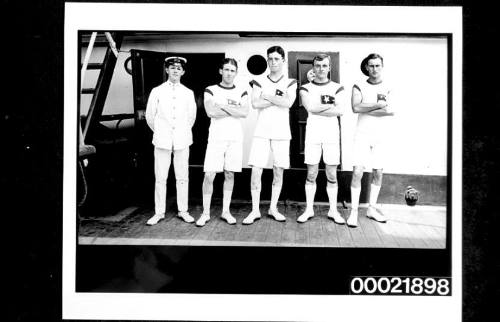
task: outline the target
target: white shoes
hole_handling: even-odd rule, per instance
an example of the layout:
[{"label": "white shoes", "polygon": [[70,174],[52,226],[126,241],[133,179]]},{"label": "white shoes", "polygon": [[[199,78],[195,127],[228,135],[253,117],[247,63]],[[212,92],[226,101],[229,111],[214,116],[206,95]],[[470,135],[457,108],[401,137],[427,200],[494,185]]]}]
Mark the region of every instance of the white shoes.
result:
[{"label": "white shoes", "polygon": [[260,219],[261,217],[260,213],[257,211],[253,211],[241,222],[246,225],[251,224],[256,220]]},{"label": "white shoes", "polygon": [[282,222],[286,221],[286,217],[280,213],[279,212],[277,209],[272,209],[270,208],[268,212],[268,215],[272,217],[277,221]]},{"label": "white shoes", "polygon": [[302,215],[301,215],[297,218],[297,222],[302,223],[306,222],[308,220],[314,216],[314,214],[313,210],[307,209],[306,209]]},{"label": "white shoes", "polygon": [[205,225],[210,219],[210,215],[206,213],[202,213],[202,214],[196,222],[196,226],[201,227]]},{"label": "white shoes", "polygon": [[[251,224],[256,220],[261,218],[260,212],[256,211],[252,211],[242,222],[244,224]],[[274,217],[273,218],[277,221],[282,222],[286,221],[286,217],[280,213],[277,209],[269,209],[268,212],[268,216]]]},{"label": "white shoes", "polygon": [[180,211],[177,216],[185,221],[186,223],[190,223],[194,222],[194,218],[191,216],[190,216],[188,212]]},{"label": "white shoes", "polygon": [[147,222],[146,224],[150,226],[157,224],[159,221],[165,218],[165,214],[156,214],[150,218]]},{"label": "white shoes", "polygon": [[224,220],[229,224],[232,225],[236,224],[236,219],[232,216],[230,212],[223,212],[220,218]]},{"label": "white shoes", "polygon": [[357,227],[358,225],[357,220],[358,222],[358,210],[356,209],[351,209],[351,212],[349,217],[347,220],[347,225],[350,227]]},{"label": "white shoes", "polygon": [[346,223],[345,219],[343,218],[339,212],[335,209],[330,209],[328,213],[327,217],[331,219],[337,224],[338,224],[342,225]]},{"label": "white shoes", "polygon": [[387,222],[387,218],[380,212],[375,207],[369,206],[367,210],[366,216],[369,218],[381,223],[383,223]]}]

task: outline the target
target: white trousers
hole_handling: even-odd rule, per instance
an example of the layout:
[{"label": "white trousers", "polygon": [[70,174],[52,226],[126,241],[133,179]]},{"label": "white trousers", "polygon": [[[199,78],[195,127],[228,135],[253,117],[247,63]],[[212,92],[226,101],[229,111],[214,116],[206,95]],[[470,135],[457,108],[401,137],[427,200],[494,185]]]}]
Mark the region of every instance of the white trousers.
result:
[{"label": "white trousers", "polygon": [[188,208],[188,185],[189,147],[181,150],[169,150],[155,147],[154,153],[155,159],[154,163],[155,177],[155,214],[165,214],[167,187],[167,180],[172,158],[171,155],[173,153],[174,172],[175,172],[177,196],[177,202],[178,210],[182,212],[187,212]]}]

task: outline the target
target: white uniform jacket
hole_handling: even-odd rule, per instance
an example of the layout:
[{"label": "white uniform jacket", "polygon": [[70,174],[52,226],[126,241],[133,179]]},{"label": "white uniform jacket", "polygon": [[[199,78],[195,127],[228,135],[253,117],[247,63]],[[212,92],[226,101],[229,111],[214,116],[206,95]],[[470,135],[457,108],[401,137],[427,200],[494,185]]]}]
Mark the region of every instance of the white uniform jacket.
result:
[{"label": "white uniform jacket", "polygon": [[180,150],[190,146],[193,142],[191,129],[195,121],[197,108],[193,91],[179,83],[177,84],[168,81],[152,89],[148,101],[146,111],[146,119],[147,123],[153,132],[153,138],[152,142],[155,147],[171,150]]}]

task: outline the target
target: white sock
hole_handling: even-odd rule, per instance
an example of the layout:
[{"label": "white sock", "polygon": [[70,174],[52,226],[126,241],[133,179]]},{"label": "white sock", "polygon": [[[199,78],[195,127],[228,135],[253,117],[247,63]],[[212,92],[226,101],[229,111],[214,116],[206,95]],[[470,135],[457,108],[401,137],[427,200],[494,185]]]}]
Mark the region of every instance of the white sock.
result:
[{"label": "white sock", "polygon": [[251,190],[252,202],[252,212],[255,211],[260,212],[260,195],[261,191],[259,190]]},{"label": "white sock", "polygon": [[371,188],[370,192],[369,203],[370,206],[375,206],[377,202],[378,197],[381,187],[373,184],[371,184]]},{"label": "white sock", "polygon": [[188,185],[188,180],[178,180],[176,184],[177,200],[178,210],[181,212],[187,212],[188,210],[188,190],[189,186]]},{"label": "white sock", "polygon": [[230,212],[230,205],[232,193],[232,190],[223,190],[223,207],[222,211],[223,213],[228,212]]},{"label": "white sock", "polygon": [[307,184],[306,182],[305,186],[306,204],[306,211],[313,211],[314,197],[315,197],[316,189],[316,183],[312,184]]},{"label": "white sock", "polygon": [[210,210],[212,194],[203,194],[203,213],[208,214],[210,214]]},{"label": "white sock", "polygon": [[270,209],[275,210],[277,209],[277,205],[278,201],[281,191],[281,185],[278,189],[278,187],[273,187],[272,190],[270,206]]},{"label": "white sock", "polygon": [[329,199],[330,209],[333,210],[337,210],[337,202],[338,188],[338,184],[331,184],[327,183],[327,189],[326,187],[328,197]]},{"label": "white sock", "polygon": [[351,187],[351,208],[355,210],[357,210],[359,206],[359,201],[361,189],[361,187],[357,188]]}]

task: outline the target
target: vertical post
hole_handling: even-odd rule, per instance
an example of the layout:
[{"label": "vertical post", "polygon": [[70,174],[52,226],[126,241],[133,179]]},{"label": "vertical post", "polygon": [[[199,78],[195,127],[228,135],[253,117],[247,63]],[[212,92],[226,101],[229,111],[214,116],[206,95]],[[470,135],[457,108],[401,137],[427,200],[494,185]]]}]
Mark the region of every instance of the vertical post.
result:
[{"label": "vertical post", "polygon": [[82,89],[83,88],[84,80],[85,73],[87,68],[91,53],[92,52],[95,41],[97,34],[97,32],[93,32],[90,40],[89,45],[87,48],[82,67],[81,72],[81,81],[80,85]]}]

